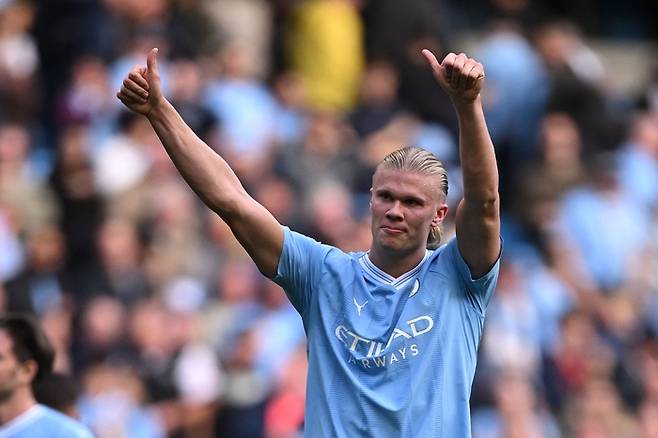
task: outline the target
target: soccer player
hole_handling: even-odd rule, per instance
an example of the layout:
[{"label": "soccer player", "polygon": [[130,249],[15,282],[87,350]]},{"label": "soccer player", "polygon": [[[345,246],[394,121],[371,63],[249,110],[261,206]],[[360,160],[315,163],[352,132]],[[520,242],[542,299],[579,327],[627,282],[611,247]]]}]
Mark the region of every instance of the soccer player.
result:
[{"label": "soccer player", "polygon": [[470,437],[469,399],[485,312],[496,284],[500,251],[498,177],[493,147],[485,124],[480,95],[484,79],[483,66],[463,54],[450,54],[440,63],[429,50],[422,51],[440,86],[449,94],[458,117],[464,196],[456,211],[456,237],[437,249],[441,224],[447,213],[446,197],[448,189],[446,171],[436,157],[420,148],[405,148],[388,155],[375,171],[371,192],[372,246],[367,253],[345,253],[281,226],[265,208],[249,196],[228,164],[190,130],[170,103],[162,95],[156,58],[157,48],[148,53],[146,67],[136,67],[126,77],[117,97],[129,108],[146,116],[181,174],[200,198],[228,224],[262,273],[281,285],[302,317],[308,340],[309,366],[304,434],[310,437]]},{"label": "soccer player", "polygon": [[31,317],[7,314],[0,317],[0,437],[30,438],[34,437],[47,438],[54,437],[91,438],[91,432],[78,422],[63,414],[36,402],[33,394],[32,383],[41,379],[51,372],[54,358],[54,351],[44,332]]}]

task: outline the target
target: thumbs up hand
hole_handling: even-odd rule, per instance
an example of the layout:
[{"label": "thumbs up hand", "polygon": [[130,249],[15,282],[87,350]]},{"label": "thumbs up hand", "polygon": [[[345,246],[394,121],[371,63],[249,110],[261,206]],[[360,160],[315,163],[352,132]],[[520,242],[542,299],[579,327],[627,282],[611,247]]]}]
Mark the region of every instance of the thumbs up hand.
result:
[{"label": "thumbs up hand", "polygon": [[482,64],[462,53],[462,54],[449,53],[440,64],[433,53],[426,49],[421,52],[430,66],[437,81],[455,103],[472,101],[479,97],[484,81],[484,70]]},{"label": "thumbs up hand", "polygon": [[147,57],[147,67],[137,66],[132,69],[123,81],[121,88],[117,93],[117,97],[126,107],[135,112],[147,116],[159,105],[164,101],[161,89],[160,77],[157,65],[157,57],[158,49],[154,48],[149,53]]}]

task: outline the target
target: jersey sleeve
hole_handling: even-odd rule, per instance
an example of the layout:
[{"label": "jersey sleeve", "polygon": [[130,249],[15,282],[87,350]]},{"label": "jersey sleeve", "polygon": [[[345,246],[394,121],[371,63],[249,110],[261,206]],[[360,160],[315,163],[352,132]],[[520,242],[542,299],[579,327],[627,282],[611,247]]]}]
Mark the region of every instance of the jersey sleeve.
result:
[{"label": "jersey sleeve", "polygon": [[291,303],[302,316],[308,307],[314,286],[320,278],[323,261],[330,247],[302,234],[295,232],[284,226],[284,240],[283,249],[280,257],[276,275],[272,280],[281,286],[285,291]]},{"label": "jersey sleeve", "polygon": [[500,257],[502,253],[502,238],[501,241],[501,251],[496,261],[489,272],[478,278],[474,279],[467,264],[459,250],[456,238],[452,238],[446,245],[445,252],[448,256],[457,274],[457,280],[464,292],[471,305],[482,315],[484,315],[493,295],[497,282],[500,265]]}]

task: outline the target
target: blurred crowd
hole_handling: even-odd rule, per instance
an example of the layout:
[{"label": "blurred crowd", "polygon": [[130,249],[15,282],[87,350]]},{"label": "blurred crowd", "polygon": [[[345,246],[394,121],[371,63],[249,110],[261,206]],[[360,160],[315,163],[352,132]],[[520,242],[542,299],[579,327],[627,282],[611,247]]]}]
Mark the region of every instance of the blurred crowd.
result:
[{"label": "blurred crowd", "polygon": [[[620,66],[646,80],[631,95],[612,88],[604,62],[591,45],[592,38],[656,44],[658,8],[652,1],[599,2],[595,1],[469,0],[0,0],[0,310],[37,314],[57,349],[56,369],[76,380],[79,417],[100,437],[247,437],[288,438],[300,436],[304,413],[306,354],[302,322],[279,287],[262,277],[219,218],[205,208],[179,176],[145,119],[126,112],[115,97],[124,75],[156,46],[166,95],[197,134],[229,162],[251,194],[287,226],[347,251],[366,250],[370,243],[368,200],[373,168],[386,153],[405,145],[418,145],[435,153],[449,169],[451,212],[461,196],[455,119],[449,101],[434,81],[419,52],[426,46],[441,55],[461,50],[464,34],[474,43],[467,53],[484,63],[486,74],[485,107],[501,170],[504,252],[498,288],[487,317],[472,398],[473,435],[477,438],[518,437],[658,437],[658,66],[655,55],[643,66]],[[443,226],[446,237],[453,234],[451,219]]]}]

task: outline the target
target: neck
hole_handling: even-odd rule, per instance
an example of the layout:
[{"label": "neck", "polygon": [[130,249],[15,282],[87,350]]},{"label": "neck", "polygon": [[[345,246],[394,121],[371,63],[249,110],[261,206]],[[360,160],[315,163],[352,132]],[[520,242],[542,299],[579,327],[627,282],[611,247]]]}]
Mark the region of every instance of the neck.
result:
[{"label": "neck", "polygon": [[370,250],[368,256],[371,262],[380,269],[395,278],[397,278],[409,271],[418,265],[426,254],[426,249],[423,247],[408,253],[402,253],[389,250],[373,245]]},{"label": "neck", "polygon": [[6,399],[0,403],[0,425],[3,425],[13,420],[37,404],[29,388],[25,388],[23,389],[18,389]]}]

